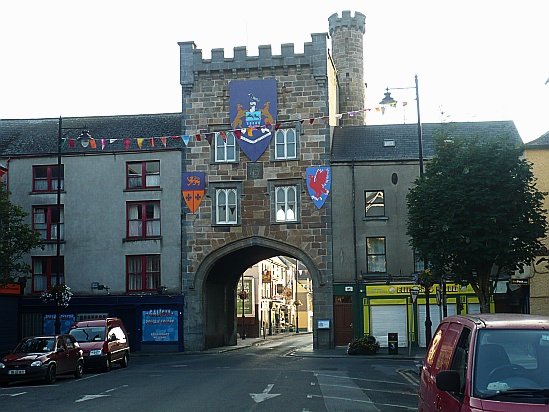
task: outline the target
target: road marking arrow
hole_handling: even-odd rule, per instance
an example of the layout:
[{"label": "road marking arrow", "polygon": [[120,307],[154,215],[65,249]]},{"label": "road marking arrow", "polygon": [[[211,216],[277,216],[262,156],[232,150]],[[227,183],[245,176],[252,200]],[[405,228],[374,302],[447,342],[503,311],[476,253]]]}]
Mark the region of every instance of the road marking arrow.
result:
[{"label": "road marking arrow", "polygon": [[81,398],[75,401],[76,402],[81,402],[90,400],[102,397],[106,397],[111,395],[105,395],[99,394],[97,395],[85,395]]},{"label": "road marking arrow", "polygon": [[280,396],[282,394],[271,394],[269,393],[272,388],[273,388],[274,384],[269,384],[265,390],[261,393],[260,394],[256,394],[250,393],[250,395],[255,402],[258,403],[262,402],[268,399],[273,398],[277,396]]}]

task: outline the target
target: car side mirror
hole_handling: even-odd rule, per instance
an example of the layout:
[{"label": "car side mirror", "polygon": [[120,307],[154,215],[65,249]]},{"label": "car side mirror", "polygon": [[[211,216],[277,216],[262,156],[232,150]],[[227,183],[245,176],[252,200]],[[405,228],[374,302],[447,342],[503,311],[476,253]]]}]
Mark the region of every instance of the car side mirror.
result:
[{"label": "car side mirror", "polygon": [[450,392],[459,392],[460,388],[460,377],[458,372],[454,370],[446,370],[444,371],[439,371],[436,377],[436,387],[440,390]]}]

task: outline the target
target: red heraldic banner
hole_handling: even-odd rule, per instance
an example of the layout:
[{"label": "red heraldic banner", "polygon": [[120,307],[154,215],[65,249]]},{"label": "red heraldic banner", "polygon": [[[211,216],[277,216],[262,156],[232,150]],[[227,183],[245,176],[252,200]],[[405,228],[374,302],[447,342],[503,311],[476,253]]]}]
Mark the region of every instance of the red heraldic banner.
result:
[{"label": "red heraldic banner", "polygon": [[193,214],[195,213],[199,206],[204,196],[205,188],[205,172],[183,172],[182,175],[182,195],[184,198],[187,205]]}]

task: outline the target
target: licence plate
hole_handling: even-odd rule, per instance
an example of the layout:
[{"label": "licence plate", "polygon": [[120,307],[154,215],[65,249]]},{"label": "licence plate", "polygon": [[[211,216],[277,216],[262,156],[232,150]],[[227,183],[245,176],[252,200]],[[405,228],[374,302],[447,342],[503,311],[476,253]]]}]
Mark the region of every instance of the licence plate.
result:
[{"label": "licence plate", "polygon": [[10,375],[21,375],[26,373],[26,371],[24,370],[9,370],[8,373]]}]

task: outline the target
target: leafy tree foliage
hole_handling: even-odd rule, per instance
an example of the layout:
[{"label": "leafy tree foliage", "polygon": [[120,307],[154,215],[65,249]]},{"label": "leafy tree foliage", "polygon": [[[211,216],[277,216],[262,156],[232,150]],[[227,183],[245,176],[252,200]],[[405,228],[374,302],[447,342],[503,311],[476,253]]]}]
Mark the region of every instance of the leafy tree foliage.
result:
[{"label": "leafy tree foliage", "polygon": [[423,177],[418,178],[407,196],[408,214],[407,232],[411,239],[410,243],[421,259],[427,260],[434,274],[464,284],[470,284],[479,299],[481,312],[488,313],[490,298],[500,274],[509,273],[531,263],[546,233],[547,224],[543,202],[545,194],[537,190],[531,164],[521,157],[523,150],[504,138],[461,137],[446,141],[442,135],[436,139],[435,157],[427,165]]},{"label": "leafy tree foliage", "polygon": [[4,182],[0,182],[0,284],[4,284],[16,282],[20,278],[30,274],[31,270],[30,266],[22,261],[22,257],[30,252],[31,248],[42,246],[42,241],[39,233],[31,228],[24,220],[28,214],[23,211],[21,207],[13,204],[9,201],[9,193]]}]

